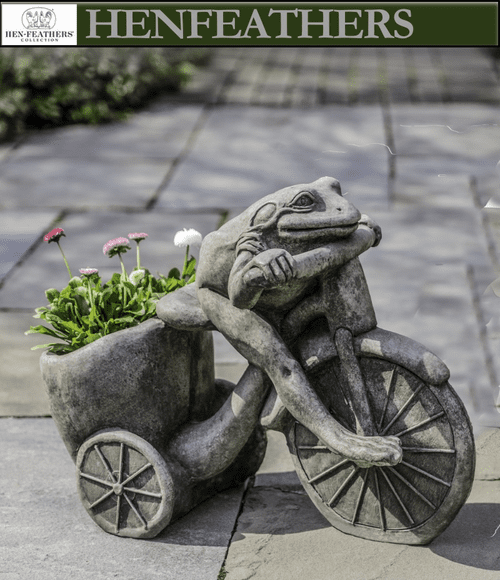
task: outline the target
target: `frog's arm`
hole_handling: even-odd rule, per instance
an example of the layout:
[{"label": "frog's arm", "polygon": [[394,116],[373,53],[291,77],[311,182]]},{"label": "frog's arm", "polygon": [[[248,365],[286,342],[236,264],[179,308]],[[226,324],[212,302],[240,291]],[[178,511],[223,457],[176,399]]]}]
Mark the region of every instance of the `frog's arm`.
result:
[{"label": "frog's arm", "polygon": [[262,293],[265,289],[279,286],[279,280],[272,282],[265,276],[260,263],[267,254],[275,259],[280,260],[284,271],[283,278],[289,279],[294,278],[298,279],[311,278],[338,267],[356,257],[374,245],[377,241],[377,235],[368,225],[360,224],[355,232],[350,237],[314,249],[293,257],[284,250],[268,250],[256,256],[250,251],[245,250],[240,253],[235,261],[229,277],[228,290],[230,300],[233,305],[239,308],[250,309],[257,303]]},{"label": "frog's arm", "polygon": [[373,246],[377,241],[376,233],[369,227],[361,223],[355,232],[348,238],[319,247],[296,256],[296,277],[300,279],[317,276],[329,270],[335,269],[353,259]]}]

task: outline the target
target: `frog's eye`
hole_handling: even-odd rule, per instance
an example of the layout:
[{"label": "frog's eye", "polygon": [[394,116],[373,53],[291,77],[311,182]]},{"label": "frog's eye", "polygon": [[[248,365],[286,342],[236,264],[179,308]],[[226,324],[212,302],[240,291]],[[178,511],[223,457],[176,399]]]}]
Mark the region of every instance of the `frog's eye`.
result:
[{"label": "frog's eye", "polygon": [[293,207],[302,208],[307,208],[313,205],[315,200],[311,194],[307,192],[301,192],[292,202],[290,205]]}]

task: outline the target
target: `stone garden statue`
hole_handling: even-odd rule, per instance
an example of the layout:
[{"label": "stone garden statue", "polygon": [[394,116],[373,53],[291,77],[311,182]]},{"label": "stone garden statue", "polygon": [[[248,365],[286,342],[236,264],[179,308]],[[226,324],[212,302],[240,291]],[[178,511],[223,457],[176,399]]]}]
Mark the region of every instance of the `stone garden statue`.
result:
[{"label": "stone garden statue", "polygon": [[[77,467],[81,499],[92,518],[107,532],[134,537],[152,537],[209,495],[242,481],[257,471],[265,450],[265,429],[284,432],[299,479],[317,508],[339,530],[368,539],[407,544],[427,544],[448,526],[468,497],[473,480],[474,452],[472,429],[463,405],[449,384],[449,370],[441,360],[416,341],[379,328],[358,255],[381,243],[381,228],[344,198],[338,180],[325,176],[312,183],[289,186],[265,197],[203,239],[195,282],[167,295],[157,303],[157,318],[101,339],[105,347],[93,344],[62,357],[91,356],[93,370],[85,379],[71,378],[88,390],[89,380],[101,394],[102,416],[90,413],[85,421],[68,423],[68,394],[51,396],[54,418]],[[250,364],[237,385],[214,379],[210,330],[219,331]],[[63,388],[53,355],[42,356],[42,370],[50,393]],[[128,380],[110,395],[109,406],[104,394],[112,379],[107,366],[110,356]],[[102,385],[95,370],[102,358]],[[70,368],[85,367],[84,357]],[[118,419],[111,411],[119,407]]]}]

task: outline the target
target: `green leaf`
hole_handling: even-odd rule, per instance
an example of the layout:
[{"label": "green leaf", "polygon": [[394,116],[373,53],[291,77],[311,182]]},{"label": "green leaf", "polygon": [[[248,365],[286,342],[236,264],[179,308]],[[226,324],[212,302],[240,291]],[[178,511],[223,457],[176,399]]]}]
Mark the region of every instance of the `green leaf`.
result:
[{"label": "green leaf", "polygon": [[44,344],[33,346],[30,350],[35,350],[43,348],[50,348],[52,353],[53,352],[70,352],[67,349],[69,345],[65,345],[61,343],[46,343],[48,344]]},{"label": "green leaf", "polygon": [[168,279],[172,279],[172,278],[180,280],[181,278],[181,274],[179,269],[177,268],[172,268],[169,272],[167,277]]},{"label": "green leaf", "polygon": [[64,339],[65,335],[62,333],[52,329],[46,327],[42,325],[35,326],[31,326],[29,330],[24,333],[25,335],[34,334],[46,334],[58,338]]},{"label": "green leaf", "polygon": [[59,298],[60,294],[60,293],[57,289],[53,288],[46,290],[45,294],[47,298],[51,303],[55,301]]}]

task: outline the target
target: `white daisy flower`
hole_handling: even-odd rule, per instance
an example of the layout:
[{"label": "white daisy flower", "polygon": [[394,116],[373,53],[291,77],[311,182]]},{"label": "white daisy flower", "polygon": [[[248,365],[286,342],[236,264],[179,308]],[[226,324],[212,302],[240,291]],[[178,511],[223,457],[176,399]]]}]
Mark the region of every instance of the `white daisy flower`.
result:
[{"label": "white daisy flower", "polygon": [[192,228],[188,229],[184,228],[183,230],[177,232],[174,237],[174,244],[179,247],[196,246],[201,245],[202,240],[202,236],[199,232]]}]

